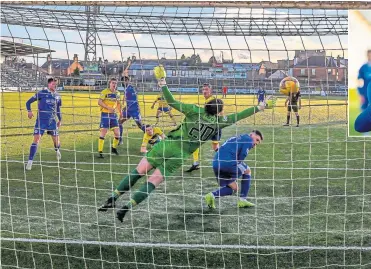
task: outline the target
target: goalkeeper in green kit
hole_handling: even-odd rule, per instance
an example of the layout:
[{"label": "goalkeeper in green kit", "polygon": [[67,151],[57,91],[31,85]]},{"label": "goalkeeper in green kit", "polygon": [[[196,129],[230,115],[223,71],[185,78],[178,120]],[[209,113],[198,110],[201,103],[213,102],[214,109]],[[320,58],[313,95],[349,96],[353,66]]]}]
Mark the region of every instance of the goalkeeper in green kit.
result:
[{"label": "goalkeeper in green kit", "polygon": [[173,97],[168,88],[165,81],[166,73],[164,68],[161,65],[154,68],[154,73],[159,85],[162,89],[163,95],[168,104],[185,115],[183,122],[175,129],[169,132],[166,139],[156,144],[148,154],[141,160],[136,168],[120,182],[116,189],[104,204],[97,211],[107,211],[107,209],[115,207],[115,203],[119,196],[130,190],[140,178],[147,174],[153,169],[155,169],[146,182],[138,190],[133,193],[130,201],[117,211],[117,218],[122,222],[125,215],[128,211],[146,199],[151,192],[164,181],[164,179],[174,173],[183,164],[183,160],[187,158],[204,143],[218,133],[218,130],[224,128],[267,108],[272,108],[275,104],[275,100],[268,98],[266,102],[262,102],[259,106],[254,106],[237,113],[224,116],[218,116],[223,110],[223,102],[219,99],[214,99],[206,103],[204,107],[200,107],[192,104],[186,104],[178,101]]}]

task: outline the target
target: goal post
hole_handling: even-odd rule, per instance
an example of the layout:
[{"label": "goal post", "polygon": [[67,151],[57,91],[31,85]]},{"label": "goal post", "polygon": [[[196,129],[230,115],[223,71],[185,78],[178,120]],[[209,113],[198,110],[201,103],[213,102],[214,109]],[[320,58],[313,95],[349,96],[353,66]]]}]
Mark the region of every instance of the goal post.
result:
[{"label": "goal post", "polygon": [[[1,106],[1,265],[5,268],[309,268],[366,268],[371,266],[371,207],[371,191],[368,183],[371,178],[371,142],[365,138],[347,138],[348,47],[348,8],[364,8],[370,3],[337,1],[305,3],[289,1],[250,2],[137,2],[67,1],[61,2],[3,1],[1,10],[2,40],[44,49],[49,53],[23,56],[16,50],[1,63],[1,79],[10,85],[28,81],[24,91],[8,92],[2,81]],[[128,88],[121,81],[124,76],[129,76],[138,98],[143,124],[156,124],[167,134],[173,127],[174,119],[178,127],[185,116],[172,108],[173,119],[166,112],[157,114],[160,91],[153,74],[153,67],[163,63],[167,73],[166,81],[172,94],[178,101],[204,106],[203,87],[205,83],[211,85],[213,94],[224,101],[224,114],[234,113],[258,104],[257,93],[262,90],[278,99],[276,108],[256,114],[222,130],[220,145],[229,138],[258,129],[265,135],[263,142],[250,151],[246,161],[252,172],[252,182],[247,199],[256,205],[250,208],[237,208],[238,193],[217,200],[215,211],[208,209],[204,201],[204,195],[219,187],[212,169],[214,154],[210,141],[201,146],[199,157],[200,169],[189,173],[185,172],[194,162],[191,156],[183,161],[183,165],[126,216],[123,223],[117,220],[113,211],[102,213],[96,211],[124,177],[132,170],[144,156],[141,152],[143,133],[131,118],[123,124],[123,143],[118,146],[119,156],[108,154],[114,141],[114,134],[108,130],[103,150],[105,159],[98,158],[101,116],[98,101],[101,91],[109,86],[108,79],[117,78],[121,97]],[[52,140],[45,133],[38,146],[31,172],[24,169],[28,160],[35,120],[27,118],[26,102],[48,77],[58,77],[58,90],[62,100],[62,122],[60,133],[62,159],[57,161]],[[279,82],[286,76],[294,76],[300,81],[301,99],[300,119],[293,112],[290,119],[285,105],[286,97],[279,93]],[[130,191],[117,201],[120,207],[130,200]],[[145,181],[144,177],[133,188],[134,192]],[[36,117],[37,106],[34,102],[31,107]]]}]

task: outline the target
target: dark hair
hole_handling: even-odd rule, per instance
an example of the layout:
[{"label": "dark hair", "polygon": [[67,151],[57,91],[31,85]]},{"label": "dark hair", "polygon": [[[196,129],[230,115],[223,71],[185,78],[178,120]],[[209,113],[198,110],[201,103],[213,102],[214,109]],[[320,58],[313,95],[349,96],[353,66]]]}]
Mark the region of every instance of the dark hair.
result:
[{"label": "dark hair", "polygon": [[130,77],[128,76],[123,76],[121,80],[124,81],[130,81]]},{"label": "dark hair", "polygon": [[145,127],[145,129],[152,127],[154,127],[150,124],[146,124]]},{"label": "dark hair", "polygon": [[263,135],[261,132],[262,131],[256,130],[251,131],[253,132],[257,135],[260,136],[262,142],[264,140]]},{"label": "dark hair", "polygon": [[210,115],[217,115],[223,111],[224,102],[220,99],[213,99],[211,100],[205,104],[205,112]]},{"label": "dark hair", "polygon": [[47,81],[48,84],[54,81],[56,82],[56,79],[54,78],[49,78]]},{"label": "dark hair", "polygon": [[116,81],[117,81],[117,79],[113,77],[113,78],[110,79],[109,82]]},{"label": "dark hair", "polygon": [[205,87],[210,87],[208,88],[212,89],[212,87],[210,83],[204,82],[206,83],[203,83],[204,88]]},{"label": "dark hair", "polygon": [[367,54],[371,53],[371,49],[370,48],[367,52]]}]

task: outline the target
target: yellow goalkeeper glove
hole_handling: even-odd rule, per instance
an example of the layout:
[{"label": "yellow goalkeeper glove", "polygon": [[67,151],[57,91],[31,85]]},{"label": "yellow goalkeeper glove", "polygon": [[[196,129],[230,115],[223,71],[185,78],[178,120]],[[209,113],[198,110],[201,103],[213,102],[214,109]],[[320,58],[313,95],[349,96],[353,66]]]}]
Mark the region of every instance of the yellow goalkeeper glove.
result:
[{"label": "yellow goalkeeper glove", "polygon": [[273,109],[276,105],[276,98],[272,97],[274,96],[270,96],[268,97],[267,97],[265,101],[260,103],[259,105],[260,109],[260,110],[269,109]]},{"label": "yellow goalkeeper glove", "polygon": [[265,102],[265,109],[273,109],[276,105],[276,98],[272,97],[274,96],[269,96]]},{"label": "yellow goalkeeper glove", "polygon": [[153,71],[154,71],[155,78],[158,80],[160,80],[166,78],[166,72],[163,66],[161,65],[154,67]]}]

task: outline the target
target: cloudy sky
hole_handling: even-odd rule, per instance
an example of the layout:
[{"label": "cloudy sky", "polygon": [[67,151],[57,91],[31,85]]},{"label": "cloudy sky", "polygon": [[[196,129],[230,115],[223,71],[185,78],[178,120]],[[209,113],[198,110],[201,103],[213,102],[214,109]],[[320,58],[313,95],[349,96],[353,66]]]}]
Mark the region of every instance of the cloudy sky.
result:
[{"label": "cloudy sky", "polygon": [[[134,55],[143,59],[155,59],[159,57],[174,58],[180,58],[182,54],[189,56],[194,53],[200,55],[203,61],[207,61],[213,54],[219,59],[222,51],[225,59],[232,59],[236,62],[259,62],[263,60],[275,61],[282,59],[293,58],[294,50],[303,49],[325,49],[328,55],[347,57],[347,36],[299,36],[265,36],[249,36],[245,38],[241,36],[215,36],[161,35],[135,34],[129,33],[99,32],[97,38],[97,57],[101,57],[110,61],[117,60],[124,60],[128,57]],[[206,8],[179,8],[145,7],[141,8],[133,7],[129,8],[123,7],[102,7],[100,12],[110,14],[114,13],[129,16],[133,14],[149,15],[210,17],[224,17],[235,18],[237,15],[241,17],[256,17],[267,16],[275,18],[281,16],[294,16],[300,14],[316,15],[325,14],[329,15],[338,14],[345,15],[348,11],[310,10],[264,9]],[[84,59],[84,52],[85,32],[67,30],[29,27],[1,24],[1,36],[7,38],[12,37],[21,42],[51,49],[57,51],[52,54],[53,59],[70,59],[77,53],[80,59]],[[65,7],[48,6],[42,8],[59,10],[64,9],[82,12],[85,7]],[[27,62],[34,61],[30,57]]]}]

